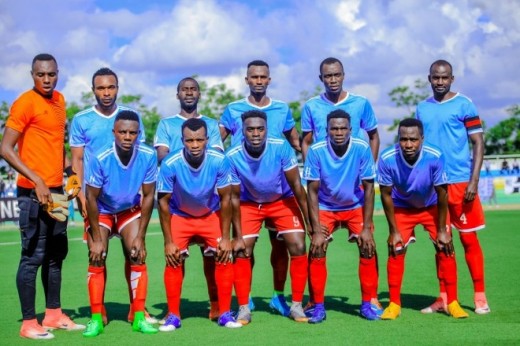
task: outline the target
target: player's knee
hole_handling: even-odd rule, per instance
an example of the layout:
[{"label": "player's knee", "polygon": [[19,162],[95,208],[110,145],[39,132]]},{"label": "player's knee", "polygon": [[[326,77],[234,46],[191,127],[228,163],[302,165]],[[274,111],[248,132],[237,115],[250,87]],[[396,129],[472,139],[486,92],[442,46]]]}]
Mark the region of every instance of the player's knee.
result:
[{"label": "player's knee", "polygon": [[287,243],[287,247],[291,256],[299,256],[304,255],[306,254],[306,250],[305,241],[295,241],[295,242],[288,244]]},{"label": "player's knee", "polygon": [[64,233],[64,232],[54,236],[53,241],[53,243],[51,247],[51,253],[49,254],[54,260],[59,261],[63,261],[66,257],[68,253],[68,241],[66,233]]}]

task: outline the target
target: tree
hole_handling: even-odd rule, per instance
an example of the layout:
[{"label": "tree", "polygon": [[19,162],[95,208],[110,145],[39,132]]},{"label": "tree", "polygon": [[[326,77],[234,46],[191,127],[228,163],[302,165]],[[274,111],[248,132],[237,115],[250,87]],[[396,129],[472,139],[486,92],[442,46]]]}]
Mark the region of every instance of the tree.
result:
[{"label": "tree", "polygon": [[150,109],[141,101],[142,97],[141,95],[122,95],[119,99],[119,103],[126,106],[130,107],[136,110],[140,113],[144,128],[145,128],[145,142],[150,145],[153,145],[153,141],[155,134],[155,132],[161,119],[161,116],[158,112],[155,106]]},{"label": "tree", "polygon": [[419,102],[425,99],[429,96],[428,83],[421,79],[416,79],[413,87],[405,86],[399,86],[392,89],[388,94],[390,97],[391,101],[395,103],[397,107],[405,109],[405,114],[400,118],[393,119],[393,123],[388,130],[395,130],[402,119],[415,116],[415,108]]},{"label": "tree", "polygon": [[[198,112],[211,118],[218,120],[227,105],[232,102],[244,98],[243,94],[237,93],[233,89],[229,89],[224,83],[222,83],[209,87],[205,81],[200,81],[199,84],[201,94],[201,98],[198,105]],[[195,79],[197,76],[193,76]]]},{"label": "tree", "polygon": [[288,103],[289,107],[291,110],[294,119],[296,123],[296,128],[301,135],[301,116],[302,108],[305,102],[309,99],[322,93],[323,89],[318,84],[312,92],[304,91],[300,92],[299,99]]},{"label": "tree", "polygon": [[501,121],[485,132],[485,155],[511,154],[520,153],[520,105],[516,104],[507,109],[510,116],[510,118]]}]

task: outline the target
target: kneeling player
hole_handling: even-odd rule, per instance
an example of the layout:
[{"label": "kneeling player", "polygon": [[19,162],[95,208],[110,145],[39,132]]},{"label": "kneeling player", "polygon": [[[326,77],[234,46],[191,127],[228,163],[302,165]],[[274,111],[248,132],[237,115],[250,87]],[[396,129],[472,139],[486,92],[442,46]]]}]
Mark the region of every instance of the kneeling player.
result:
[{"label": "kneeling player", "polygon": [[456,318],[464,318],[469,316],[460,306],[457,300],[457,271],[450,228],[447,218],[447,178],[444,169],[443,157],[438,149],[429,145],[423,145],[423,125],[419,120],[410,118],[400,122],[398,131],[399,135],[399,144],[389,148],[382,152],[378,163],[378,179],[380,186],[382,202],[389,226],[389,236],[388,241],[389,253],[387,269],[390,303],[381,316],[382,319],[392,320],[398,317],[401,311],[400,291],[404,270],[404,263],[407,246],[415,241],[414,226],[423,225],[428,232],[436,250],[436,258],[439,268],[439,279],[446,289],[449,314]]},{"label": "kneeling player", "polygon": [[217,287],[220,316],[218,320],[218,325],[229,328],[241,327],[241,324],[236,322],[230,311],[233,279],[232,254],[232,247],[230,239],[230,230],[232,214],[230,168],[228,159],[221,153],[207,148],[208,139],[206,122],[197,118],[190,118],[182,124],[182,140],[185,148],[173,152],[163,159],[158,180],[159,215],[165,244],[164,248],[166,264],[164,276],[168,307],[168,313],[164,324],[159,327],[160,331],[169,332],[181,327],[180,312],[180,302],[184,271],[184,262],[188,255],[188,247],[191,241],[203,241],[206,254],[212,253],[216,258],[214,275]]},{"label": "kneeling player", "polygon": [[[113,235],[121,236],[125,257],[130,263],[133,294],[132,308],[135,314],[132,326],[133,330],[148,334],[159,331],[146,321],[144,313],[148,276],[145,261],[146,257],[145,236],[153,208],[156,176],[157,172],[157,156],[153,149],[136,141],[140,132],[138,115],[132,111],[120,111],[116,117],[113,130],[115,142],[101,150],[92,160],[88,168],[89,174],[87,185],[88,237],[89,257],[88,284],[92,317],[83,335],[87,337],[98,336],[104,329],[102,314],[106,275],[105,262],[108,251],[108,239]],[[141,189],[143,194],[142,201],[139,193]]]}]

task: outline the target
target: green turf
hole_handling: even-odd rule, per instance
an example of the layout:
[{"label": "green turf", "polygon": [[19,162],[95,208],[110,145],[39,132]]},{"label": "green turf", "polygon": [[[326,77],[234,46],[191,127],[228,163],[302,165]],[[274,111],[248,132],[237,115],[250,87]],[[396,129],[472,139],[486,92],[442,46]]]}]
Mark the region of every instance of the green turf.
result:
[{"label": "green turf", "polygon": [[[415,344],[520,344],[520,305],[517,294],[520,281],[520,255],[518,249],[520,242],[519,211],[489,211],[487,215],[487,229],[479,233],[486,259],[486,273],[488,298],[493,312],[487,316],[478,316],[472,312],[472,287],[459,239],[455,241],[459,266],[459,296],[462,306],[471,314],[467,320],[455,320],[443,314],[422,315],[418,310],[432,302],[438,291],[434,268],[433,249],[424,232],[417,232],[418,241],[408,251],[402,298],[403,309],[401,317],[394,321],[369,322],[358,317],[360,295],[357,271],[357,256],[354,244],[346,244],[346,231],[337,232],[328,252],[329,277],[326,292],[327,321],[318,325],[299,324],[271,313],[268,306],[272,285],[268,238],[264,231],[257,247],[252,294],[257,308],[253,315],[253,323],[235,331],[218,327],[207,319],[207,295],[199,249],[193,246],[187,263],[181,308],[184,327],[171,333],[160,333],[156,335],[142,335],[131,331],[131,326],[126,321],[128,306],[128,296],[123,273],[123,262],[119,241],[113,238],[108,259],[108,278],[106,299],[110,322],[103,334],[93,339],[84,339],[80,333],[59,331],[50,343],[58,345],[95,344],[131,345],[176,343],[180,345],[242,345],[275,344],[297,345],[388,344],[400,345]],[[3,311],[0,315],[0,345],[31,344],[35,342],[18,337],[21,316],[15,282],[20,249],[17,231],[2,226],[0,233],[0,262],[2,266],[0,288]],[[62,306],[77,322],[88,323],[89,307],[86,283],[87,253],[85,245],[80,241],[81,231],[79,227],[70,228],[70,251],[64,266],[62,293]],[[162,316],[166,308],[163,281],[163,245],[158,224],[154,222],[149,229],[148,246],[149,290],[147,306],[151,314]],[[385,306],[388,302],[388,293],[386,281],[386,222],[383,216],[376,216],[376,240],[380,253],[380,298]],[[41,320],[44,309],[43,292],[39,285],[37,299],[37,311]]]}]

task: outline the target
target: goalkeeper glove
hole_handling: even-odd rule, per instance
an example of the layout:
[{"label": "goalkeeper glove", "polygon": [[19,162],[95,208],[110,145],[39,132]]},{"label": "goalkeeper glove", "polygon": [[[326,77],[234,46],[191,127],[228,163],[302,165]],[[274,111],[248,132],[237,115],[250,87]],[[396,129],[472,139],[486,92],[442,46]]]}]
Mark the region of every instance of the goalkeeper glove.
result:
[{"label": "goalkeeper glove", "polygon": [[54,219],[62,222],[66,220],[69,215],[68,206],[69,202],[68,197],[62,194],[51,193],[52,198],[52,202],[48,202],[44,207],[44,210]]},{"label": "goalkeeper glove", "polygon": [[70,166],[65,169],[65,171],[68,177],[66,185],[65,190],[68,196],[68,200],[74,199],[79,193],[81,189],[81,184],[76,174],[73,170],[71,166]]}]

